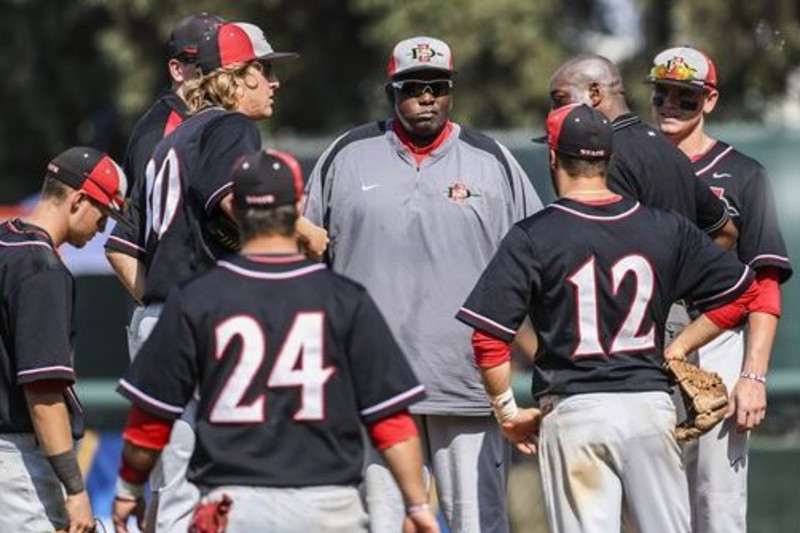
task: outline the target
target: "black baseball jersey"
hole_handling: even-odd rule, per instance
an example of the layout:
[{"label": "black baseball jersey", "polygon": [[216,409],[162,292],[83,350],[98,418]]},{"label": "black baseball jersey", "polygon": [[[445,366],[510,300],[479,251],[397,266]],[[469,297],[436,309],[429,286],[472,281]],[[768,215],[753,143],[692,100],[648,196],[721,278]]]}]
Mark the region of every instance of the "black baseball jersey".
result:
[{"label": "black baseball jersey", "polygon": [[690,296],[701,311],[733,300],[746,290],[754,276],[753,271],[738,261],[735,255],[714,244],[709,237],[677,213],[646,207],[631,199],[624,198],[610,203],[589,205],[563,198],[513,227],[456,317],[467,324],[510,342],[527,312],[541,341],[534,365],[534,390],[537,395],[668,390],[667,378],[662,369],[664,327],[671,302]]},{"label": "black baseball jersey", "polygon": [[190,463],[189,478],[199,484],[289,487],[358,483],[363,465],[363,445],[359,425],[379,420],[404,409],[424,396],[424,388],[419,384],[371,297],[362,286],[300,256],[260,255],[247,257],[235,255],[171,292],[157,325],[117,389],[139,407],[163,418],[178,418],[197,387],[200,397],[196,422],[197,443]]},{"label": "black baseball jersey", "polygon": [[0,296],[2,300],[2,313],[0,317],[0,433],[32,432],[33,428],[23,389],[24,384],[44,380],[63,380],[71,384],[64,392],[72,419],[74,436],[80,437],[83,431],[82,410],[71,386],[75,379],[73,363],[74,313],[74,289],[73,278],[60,259],[49,236],[44,230],[18,220],[11,220],[0,225]]},{"label": "black baseball jersey", "polygon": [[137,182],[133,195],[126,210],[126,217],[133,227],[129,229],[118,226],[106,245],[108,249],[133,255],[145,264],[146,272],[145,292],[144,303],[163,302],[172,286],[212,266],[215,258],[226,254],[206,232],[205,228],[212,217],[225,216],[218,208],[218,202],[231,191],[230,173],[237,159],[243,155],[257,151],[261,148],[260,134],[255,123],[241,113],[214,108],[199,113],[186,121],[157,145],[146,171],[146,179]]},{"label": "black baseball jersey", "polygon": [[624,114],[613,121],[613,154],[607,174],[609,188],[618,193],[637,200],[647,206],[673,210],[683,215],[707,233],[712,233],[722,228],[729,219],[724,204],[696,179],[689,159],[670,141],[659,132],[643,122],[635,114]]},{"label": "black baseball jersey", "polygon": [[158,97],[149,109],[136,123],[131,133],[123,162],[123,168],[128,179],[128,196],[132,193],[137,182],[144,179],[146,166],[150,159],[158,143],[186,119],[188,110],[184,100],[172,90],[165,90]]},{"label": "black baseball jersey", "polygon": [[708,152],[692,161],[697,176],[717,196],[724,202],[739,233],[737,252],[741,261],[755,269],[766,266],[778,267],[781,274],[781,281],[787,281],[792,274],[792,270],[783,238],[778,223],[774,200],[765,169],[761,164],[721,141],[717,141]]}]

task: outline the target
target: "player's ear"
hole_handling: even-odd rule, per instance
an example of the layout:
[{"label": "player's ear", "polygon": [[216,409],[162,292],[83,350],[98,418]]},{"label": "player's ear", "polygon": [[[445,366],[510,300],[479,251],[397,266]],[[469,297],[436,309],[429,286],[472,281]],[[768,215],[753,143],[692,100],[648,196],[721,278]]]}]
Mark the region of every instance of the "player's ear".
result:
[{"label": "player's ear", "polygon": [[591,82],[589,85],[587,90],[590,102],[592,107],[597,107],[602,100],[604,95],[602,85],[597,82]]},{"label": "player's ear", "polygon": [[707,114],[712,112],[717,104],[719,97],[719,92],[715,89],[709,89],[705,96],[703,107],[703,112]]},{"label": "player's ear", "polygon": [[555,170],[557,166],[557,154],[553,148],[549,149],[549,165],[552,170]]},{"label": "player's ear", "polygon": [[168,70],[171,80],[177,85],[179,85],[186,81],[186,77],[185,77],[182,63],[176,59],[174,57],[168,61]]}]

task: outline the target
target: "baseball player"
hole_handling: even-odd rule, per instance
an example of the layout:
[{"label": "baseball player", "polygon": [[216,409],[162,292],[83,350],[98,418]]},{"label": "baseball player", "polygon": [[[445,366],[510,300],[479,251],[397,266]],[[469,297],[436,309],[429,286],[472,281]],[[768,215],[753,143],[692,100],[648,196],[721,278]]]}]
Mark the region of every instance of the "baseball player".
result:
[{"label": "baseball player", "polygon": [[[425,464],[435,478],[440,505],[452,531],[507,532],[505,491],[510,449],[493,420],[475,368],[471,362],[470,331],[452,317],[512,223],[542,208],[540,201],[523,170],[507,149],[493,139],[450,121],[455,80],[451,50],[442,40],[422,36],[403,40],[395,46],[389,61],[386,93],[394,114],[390,119],[363,125],[343,134],[321,156],[309,180],[306,217],[330,231],[329,261],[334,270],[364,284],[376,301],[429,395],[426,400],[412,407],[421,426]],[[389,473],[376,457],[371,457],[365,475],[371,531],[396,533],[404,516],[402,501]]]},{"label": "baseball player", "polygon": [[550,95],[553,109],[572,103],[584,103],[596,108],[611,120],[614,133],[615,152],[608,169],[607,177],[609,186],[614,192],[636,199],[644,205],[675,210],[696,224],[723,246],[730,249],[735,245],[737,233],[723,202],[697,181],[687,158],[655,129],[644,123],[628,107],[620,74],[614,63],[600,55],[581,55],[566,61],[556,72],[550,82]]},{"label": "baseball player", "polygon": [[[690,532],[688,489],[675,436],[676,411],[670,397],[667,377],[662,369],[663,331],[671,301],[691,295],[701,311],[736,299],[737,305],[748,305],[758,292],[750,269],[714,243],[684,217],[672,212],[646,207],[635,200],[615,194],[607,187],[605,173],[612,153],[613,123],[595,108],[574,103],[549,113],[547,127],[551,173],[560,199],[541,212],[513,226],[457,316],[473,328],[476,358],[488,394],[507,435],[526,453],[535,450],[538,431],[539,459],[551,532],[620,532],[623,507],[638,532]],[[530,316],[541,344],[534,363],[533,390],[546,416],[535,410],[517,410],[510,387],[509,342],[525,316]],[[728,306],[725,313],[708,312],[704,320],[729,325]]]},{"label": "baseball player", "polygon": [[[406,408],[425,395],[366,289],[299,254],[295,235],[303,184],[299,164],[288,153],[260,152],[241,158],[233,172],[233,209],[244,243],[240,254],[219,261],[209,272],[171,290],[161,319],[117,389],[134,404],[124,433],[123,468],[113,518],[117,533],[125,532],[127,518],[135,512],[141,521],[143,484],[167,438],[171,421],[179,417],[198,387],[200,400],[196,411],[197,443],[189,468],[189,479],[203,488],[204,502],[225,501],[227,526],[213,531],[349,532],[366,531],[366,521],[357,488],[364,459],[360,428],[365,423],[374,446],[381,450],[401,488],[407,509],[407,531],[438,532],[435,519],[427,506],[417,429]],[[201,508],[195,520],[200,521],[206,513]]]},{"label": "baseball player", "polygon": [[[296,57],[294,53],[274,52],[260,28],[248,23],[226,23],[211,29],[199,43],[196,65],[203,74],[184,83],[184,96],[192,116],[158,144],[146,169],[146,179],[138,183],[138,209],[129,209],[138,257],[111,250],[108,254],[111,264],[135,297],[145,305],[131,344],[133,356],[157,321],[169,290],[175,285],[211,267],[215,258],[227,254],[238,246],[238,232],[231,218],[230,169],[240,156],[261,149],[261,140],[256,122],[272,115],[274,96],[280,85],[274,69],[276,61]],[[171,444],[164,453],[152,481],[158,514],[155,531],[184,530],[198,496],[196,488],[185,482],[185,468],[195,441],[190,424],[179,421],[173,429]],[[186,420],[194,419],[189,412]]]},{"label": "baseball player", "polygon": [[88,147],[73,147],[58,155],[48,165],[40,200],[28,217],[6,221],[0,227],[0,296],[3,310],[0,321],[0,494],[0,532],[31,533],[59,531],[77,533],[94,531],[94,518],[76,456],[73,439],[80,439],[84,433],[82,409],[72,386],[75,381],[73,354],[74,320],[74,280],[57,253],[63,242],[81,248],[104,228],[108,216],[119,217],[126,191],[126,178],[120,167],[105,154]]},{"label": "baseball player", "polygon": [[[751,319],[759,322],[749,333],[749,344],[762,344],[767,348],[746,354],[743,328],[730,331],[695,354],[700,367],[720,373],[731,393],[730,419],[686,448],[685,453],[693,513],[692,520],[693,531],[701,533],[716,532],[746,532],[748,431],[761,424],[766,412],[766,377],[770,352],[781,311],[780,285],[791,276],[792,271],[778,223],[773,199],[765,169],[756,161],[704,132],[705,116],[713,112],[719,98],[716,69],[710,58],[695,48],[679,47],[665,50],[656,56],[648,81],[653,85],[653,117],[661,132],[672,141],[691,159],[698,181],[709,187],[726,205],[739,234],[737,253],[740,260],[755,270],[762,298]],[[764,354],[763,358],[753,358],[752,354]]]}]

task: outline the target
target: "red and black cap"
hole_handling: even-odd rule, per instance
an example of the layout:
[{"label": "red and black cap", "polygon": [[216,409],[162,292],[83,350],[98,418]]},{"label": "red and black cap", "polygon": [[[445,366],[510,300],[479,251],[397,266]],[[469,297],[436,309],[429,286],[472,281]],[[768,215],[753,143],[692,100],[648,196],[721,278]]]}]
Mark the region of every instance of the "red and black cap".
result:
[{"label": "red and black cap", "polygon": [[229,65],[248,62],[254,60],[271,61],[281,59],[293,59],[299,57],[299,54],[291,52],[276,52],[267,40],[263,31],[253,24],[237,22],[222,24],[205,34],[199,45],[197,64],[205,74]]},{"label": "red and black cap", "polygon": [[233,204],[241,209],[256,208],[272,208],[294,204],[303,196],[303,177],[300,165],[294,156],[285,152],[274,150],[262,150],[255,153],[244,156],[237,161],[232,172],[231,179],[233,183]]},{"label": "red and black cap", "polygon": [[600,112],[595,109],[584,104],[570,104],[556,109],[550,112],[547,118],[546,125],[547,135],[532,139],[534,142],[545,143],[556,152],[576,158],[589,160],[602,159],[610,159],[612,152],[612,142],[613,132],[610,120]]},{"label": "red and black cap", "polygon": [[127,179],[121,167],[104,153],[91,147],[73,147],[61,153],[49,162],[47,166],[47,174],[73,188],[82,191],[95,202],[108,210],[111,217],[118,221],[127,223],[122,216],[125,195],[127,190]]},{"label": "red and black cap", "polygon": [[169,54],[169,58],[196,58],[198,51],[198,46],[204,35],[220,25],[226,22],[223,18],[206,13],[198,15],[192,15],[183,19],[176,25],[172,31],[168,42]]}]

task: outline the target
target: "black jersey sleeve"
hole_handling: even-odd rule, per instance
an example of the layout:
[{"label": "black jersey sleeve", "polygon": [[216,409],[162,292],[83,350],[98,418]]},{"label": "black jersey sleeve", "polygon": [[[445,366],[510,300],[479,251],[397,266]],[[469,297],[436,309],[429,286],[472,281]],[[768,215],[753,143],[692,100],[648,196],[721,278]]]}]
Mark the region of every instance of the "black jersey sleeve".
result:
[{"label": "black jersey sleeve", "polygon": [[672,300],[689,299],[698,310],[703,311],[723,305],[735,299],[743,293],[754,279],[754,271],[740,262],[734,252],[725,250],[718,246],[705,234],[683,217],[673,213],[677,220],[679,240],[676,244],[680,247],[677,259],[678,263],[673,280],[675,289]]},{"label": "black jersey sleeve", "polygon": [[709,187],[691,173],[694,184],[696,200],[697,218],[697,224],[700,229],[709,234],[712,234],[722,228],[730,218],[725,203],[713,193]]},{"label": "black jersey sleeve", "polygon": [[232,113],[224,116],[208,127],[202,139],[201,159],[189,185],[190,190],[207,213],[211,213],[221,200],[231,192],[232,183],[230,177],[234,164],[241,156],[258,151],[261,147],[260,133],[255,123],[240,113]]},{"label": "black jersey sleeve", "polygon": [[425,397],[424,387],[420,384],[375,303],[366,291],[362,291],[358,305],[353,316],[352,327],[347,343],[347,354],[350,362],[355,392],[362,420],[367,424],[384,418],[404,409]]},{"label": "black jersey sleeve", "polygon": [[464,304],[456,315],[457,319],[474,328],[510,342],[524,319],[531,299],[536,297],[541,283],[539,262],[530,237],[519,225],[514,225],[503,240],[498,250],[484,271]]},{"label": "black jersey sleeve", "polygon": [[778,222],[774,199],[765,170],[762,166],[758,165],[757,169],[744,184],[740,200],[743,204],[743,220],[740,231],[738,243],[738,253],[741,260],[755,269],[767,266],[771,266],[779,268],[781,272],[781,281],[784,282],[791,277],[792,271],[785,243]]},{"label": "black jersey sleeve", "polygon": [[119,384],[117,391],[139,407],[161,418],[174,419],[180,417],[197,384],[198,372],[195,337],[188,317],[183,305],[180,289],[175,288],[170,293],[157,324]]},{"label": "black jersey sleeve", "polygon": [[126,254],[143,262],[147,254],[145,249],[146,209],[144,203],[146,195],[146,179],[144,174],[133,185],[133,189],[130,196],[126,201],[124,216],[130,226],[118,223],[114,227],[105,244],[105,250]]},{"label": "black jersey sleeve", "polygon": [[636,178],[637,171],[631,168],[629,163],[619,154],[613,154],[607,170],[607,180],[609,188],[614,192],[638,200],[642,200],[642,192]]},{"label": "black jersey sleeve", "polygon": [[62,379],[74,383],[74,374],[72,358],[72,333],[73,293],[71,276],[65,269],[46,269],[38,272],[21,281],[10,299],[11,307],[9,317],[13,323],[14,339],[16,358],[16,378],[18,385],[48,379]]}]

